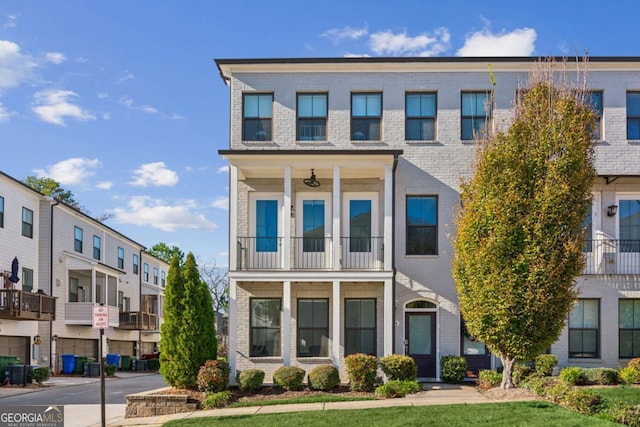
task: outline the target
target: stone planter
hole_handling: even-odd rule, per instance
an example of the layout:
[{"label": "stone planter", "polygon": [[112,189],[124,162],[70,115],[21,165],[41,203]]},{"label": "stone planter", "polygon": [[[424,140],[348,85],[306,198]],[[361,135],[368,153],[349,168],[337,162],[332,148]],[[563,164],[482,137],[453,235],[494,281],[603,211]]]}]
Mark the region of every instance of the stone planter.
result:
[{"label": "stone planter", "polygon": [[168,387],[163,389],[150,391],[126,396],[127,404],[125,418],[147,417],[188,412],[192,412],[196,410],[196,403],[188,403],[189,396],[185,395],[154,394],[170,388]]}]

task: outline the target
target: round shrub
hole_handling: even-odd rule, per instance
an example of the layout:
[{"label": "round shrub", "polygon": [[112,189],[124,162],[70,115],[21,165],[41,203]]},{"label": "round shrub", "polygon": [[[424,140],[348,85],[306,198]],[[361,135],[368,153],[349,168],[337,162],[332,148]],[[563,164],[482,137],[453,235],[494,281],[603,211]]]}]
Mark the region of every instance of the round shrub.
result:
[{"label": "round shrub", "polygon": [[601,399],[594,393],[591,390],[582,388],[575,388],[567,393],[560,402],[561,405],[569,409],[585,414],[592,414],[596,412],[599,404],[601,403]]},{"label": "round shrub", "polygon": [[264,371],[257,369],[252,369],[250,370],[242,371],[237,374],[236,381],[238,388],[242,391],[256,391],[262,388],[265,375]]},{"label": "round shrub", "polygon": [[403,397],[407,395],[407,394],[416,393],[421,390],[421,386],[417,381],[413,380],[391,380],[385,384],[380,386],[375,389],[375,395],[379,397],[386,398],[394,398]]},{"label": "round shrub", "polygon": [[551,376],[553,372],[553,368],[557,365],[558,361],[557,357],[552,354],[542,354],[535,357],[534,361],[534,365],[536,374],[543,376]]},{"label": "round shrub", "polygon": [[625,384],[635,384],[640,382],[640,370],[629,366],[621,368],[618,372],[618,377],[621,382]]},{"label": "round shrub", "polygon": [[412,357],[403,355],[395,355],[395,354],[380,358],[380,365],[383,371],[389,380],[415,380],[417,373],[417,365]]},{"label": "round shrub", "polygon": [[221,391],[207,394],[201,403],[202,408],[205,409],[218,408],[226,406],[229,402],[232,396],[230,392],[225,390],[226,391]]},{"label": "round shrub", "polygon": [[376,382],[377,366],[377,360],[375,356],[358,353],[359,354],[351,354],[345,358],[345,364],[349,378],[351,391],[372,391]]},{"label": "round shrub", "polygon": [[205,392],[217,392],[222,391],[228,388],[230,369],[229,364],[223,361],[217,360],[207,360],[204,365],[200,367],[197,377],[196,383],[199,390]]},{"label": "round shrub", "polygon": [[544,377],[541,377],[537,375],[530,375],[521,383],[521,387],[530,391],[539,396],[545,396],[547,388],[548,383],[548,379]]},{"label": "round shrub", "polygon": [[303,369],[293,366],[284,366],[279,368],[274,372],[273,377],[274,383],[279,386],[286,390],[298,390],[302,388],[303,381],[305,376],[305,372]]},{"label": "round shrub", "polygon": [[461,356],[448,355],[441,357],[440,361],[441,367],[441,375],[442,381],[452,384],[457,384],[462,382],[466,376],[466,373],[468,366],[466,358]]},{"label": "round shrub", "polygon": [[629,361],[627,366],[635,369],[640,370],[640,357],[636,358],[635,358]]},{"label": "round shrub", "polygon": [[340,379],[338,369],[332,365],[322,365],[313,369],[308,376],[308,383],[310,388],[314,390],[321,390],[325,391],[330,390],[340,384]]},{"label": "round shrub", "polygon": [[594,368],[590,369],[584,369],[583,372],[585,383],[589,385],[613,385],[618,384],[618,373],[616,370],[609,368]]},{"label": "round shrub", "polygon": [[158,358],[154,359],[149,359],[147,360],[148,364],[147,364],[149,372],[150,371],[159,371],[160,367],[160,359]]},{"label": "round shrub", "polygon": [[532,369],[526,365],[517,363],[513,365],[512,372],[512,378],[514,385],[518,386],[520,384],[532,373]]},{"label": "round shrub", "polygon": [[568,367],[561,370],[559,374],[559,379],[569,384],[574,385],[584,384],[585,380],[584,374],[584,370],[579,367]]},{"label": "round shrub", "polygon": [[480,370],[477,381],[478,385],[481,389],[488,389],[499,386],[502,381],[502,373],[497,372],[492,370]]},{"label": "round shrub", "polygon": [[46,381],[50,378],[50,373],[49,368],[43,367],[37,367],[39,368],[34,368],[32,372],[32,377],[38,384],[42,384],[42,382]]},{"label": "round shrub", "polygon": [[565,397],[569,392],[573,390],[573,386],[563,381],[557,382],[546,390],[546,396],[555,403],[560,403]]},{"label": "round shrub", "polygon": [[104,368],[105,370],[105,375],[108,376],[113,376],[115,373],[117,369],[117,366],[113,364],[105,364]]}]

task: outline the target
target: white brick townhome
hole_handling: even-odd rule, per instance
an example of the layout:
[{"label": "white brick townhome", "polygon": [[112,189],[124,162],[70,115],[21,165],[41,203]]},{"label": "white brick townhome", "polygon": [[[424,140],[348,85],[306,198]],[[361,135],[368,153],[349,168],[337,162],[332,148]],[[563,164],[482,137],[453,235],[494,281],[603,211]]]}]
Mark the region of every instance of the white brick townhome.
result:
[{"label": "white brick townhome", "polygon": [[[230,147],[219,152],[230,164],[230,361],[234,371],[256,368],[266,371],[267,377],[281,365],[295,365],[307,370],[326,362],[338,366],[345,381],[343,358],[350,353],[363,352],[381,356],[393,353],[408,354],[416,359],[420,378],[440,378],[439,359],[445,355],[465,355],[472,370],[495,367],[496,361],[481,344],[465,333],[451,274],[453,215],[459,204],[460,179],[469,176],[474,147],[473,136],[488,125],[505,128],[519,83],[526,80],[536,58],[300,58],[296,59],[217,59],[221,76],[230,89]],[[598,177],[593,188],[593,205],[587,222],[586,268],[575,284],[582,291],[560,339],[550,348],[562,365],[618,367],[640,352],[640,57],[595,57],[589,59],[589,85],[592,103],[599,116],[596,151]],[[496,80],[494,109],[488,112],[485,107],[491,85],[488,64],[492,64]]]}]

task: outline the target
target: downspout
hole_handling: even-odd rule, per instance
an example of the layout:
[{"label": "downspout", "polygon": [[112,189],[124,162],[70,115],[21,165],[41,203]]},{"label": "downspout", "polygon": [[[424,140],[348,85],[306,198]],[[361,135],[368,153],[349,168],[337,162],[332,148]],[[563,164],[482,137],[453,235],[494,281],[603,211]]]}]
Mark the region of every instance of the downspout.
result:
[{"label": "downspout", "polygon": [[392,291],[393,299],[392,322],[393,326],[392,331],[392,342],[395,349],[396,329],[396,309],[395,305],[396,287],[396,279],[397,271],[395,261],[395,250],[396,240],[395,236],[396,204],[395,197],[396,199],[396,184],[395,179],[398,162],[398,154],[394,154],[394,158],[392,170],[392,249],[392,269],[393,273],[392,278]]},{"label": "downspout", "polygon": [[[51,296],[53,297],[53,241],[54,211],[54,207],[60,203],[57,199],[53,199],[53,203],[50,204],[50,226],[49,230],[50,234],[50,239],[49,280],[50,287],[49,291]],[[52,349],[53,345],[53,320],[49,320],[49,367],[51,371],[54,367],[53,360],[53,353]],[[54,298],[54,305],[58,303],[56,301]],[[55,306],[54,311],[55,313]]]},{"label": "downspout", "polygon": [[[139,252],[138,268],[139,286],[139,305],[140,317],[142,320],[142,274],[141,270],[143,263],[142,255],[143,251],[142,248]],[[142,356],[142,336],[141,329],[138,329],[138,340],[137,357],[139,360]]]}]

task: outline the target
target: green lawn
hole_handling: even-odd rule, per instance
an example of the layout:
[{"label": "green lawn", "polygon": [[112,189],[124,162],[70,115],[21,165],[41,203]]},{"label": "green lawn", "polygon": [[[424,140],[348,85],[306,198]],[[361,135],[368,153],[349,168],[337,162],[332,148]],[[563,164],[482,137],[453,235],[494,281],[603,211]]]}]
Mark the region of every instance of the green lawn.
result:
[{"label": "green lawn", "polygon": [[640,387],[626,386],[617,386],[619,387],[595,388],[592,391],[603,399],[610,403],[622,403],[634,406],[640,404]]},{"label": "green lawn", "polygon": [[201,426],[258,426],[262,427],[299,426],[368,426],[388,427],[425,426],[462,427],[473,426],[509,427],[520,426],[572,426],[579,427],[600,426],[619,427],[619,424],[614,423],[575,413],[546,402],[518,402],[483,404],[380,408],[363,410],[337,410],[225,417],[196,418],[172,421],[164,425],[168,427]]},{"label": "green lawn", "polygon": [[292,399],[283,399],[263,400],[257,401],[257,400],[242,402],[235,402],[228,405],[227,408],[241,407],[262,406],[266,406],[288,404],[313,403],[334,402],[352,401],[375,400],[373,397],[346,397],[338,395],[332,395],[329,394],[325,395],[311,396]]}]

